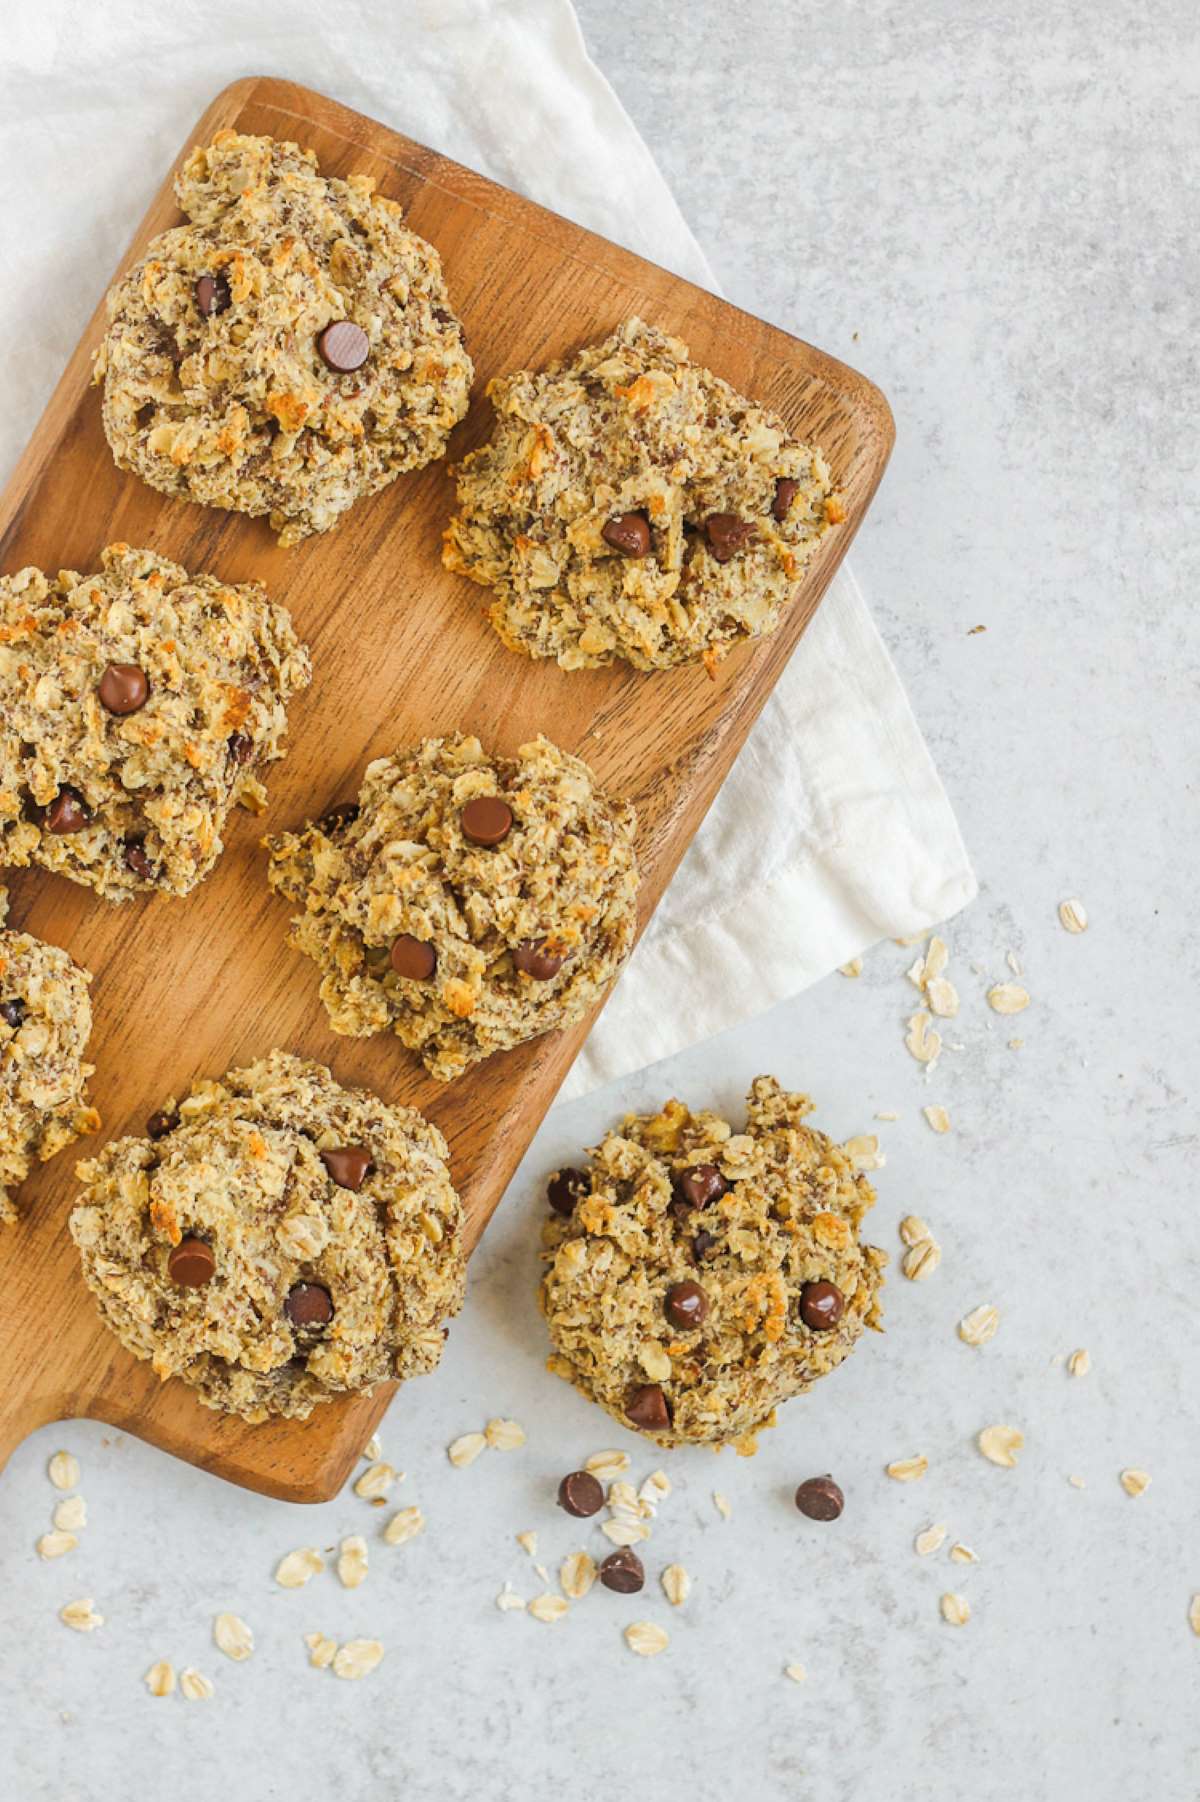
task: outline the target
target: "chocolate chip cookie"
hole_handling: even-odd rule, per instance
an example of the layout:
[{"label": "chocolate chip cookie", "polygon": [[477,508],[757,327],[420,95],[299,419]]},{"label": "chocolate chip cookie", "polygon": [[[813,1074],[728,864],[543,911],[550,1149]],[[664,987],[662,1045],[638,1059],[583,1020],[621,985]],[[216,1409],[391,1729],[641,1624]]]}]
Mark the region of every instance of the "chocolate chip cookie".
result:
[{"label": "chocolate chip cookie", "polygon": [[756,1430],[772,1424],[777,1404],[805,1390],[846,1358],[866,1325],[878,1329],[884,1253],[858,1238],[875,1193],[842,1148],[803,1123],[813,1104],[765,1076],[754,1081],[742,1132],[716,1114],[671,1101],[655,1116],[630,1116],[595,1149],[587,1168],[556,1171],[550,1183],[541,1298],[555,1352],[550,1366],[623,1423],[643,1431],[661,1445],[728,1443],[752,1452]]},{"label": "chocolate chip cookie", "polygon": [[441,1134],[412,1109],[389,1106],[364,1090],[343,1088],[323,1065],[278,1052],[216,1081],[199,1081],[179,1106],[170,1101],[147,1121],[147,1136],[117,1139],[77,1168],[84,1189],[69,1219],[86,1280],[106,1324],[136,1357],[150,1360],[158,1377],[180,1376],[206,1405],[256,1422],[277,1414],[304,1419],[319,1401],[432,1370],[441,1358],[445,1319],[460,1310],[466,1281],[461,1215]]},{"label": "chocolate chip cookie", "polygon": [[540,736],[510,757],[488,756],[474,737],[451,735],[369,764],[357,802],[337,808],[303,830],[269,838],[271,885],[298,905],[290,941],[319,965],[322,997],[334,1031],[356,1037],[391,1030],[443,1081],[454,1077],[475,1061],[581,1018],[609,986],[634,940],[637,875],[633,808],[602,795],[588,766]]},{"label": "chocolate chip cookie", "polygon": [[18,1213],[8,1191],[18,1186],[36,1163],[49,1159],[81,1135],[98,1130],[99,1114],[87,1104],[85,1087],[94,1067],[82,1060],[93,1022],[88,991],[92,975],[74,963],[67,953],[28,934],[4,928],[8,905],[6,891],[0,887],[0,1225],[14,1222]]},{"label": "chocolate chip cookie", "polygon": [[103,551],[99,574],[46,573],[31,567],[0,580],[0,865],[42,865],[119,902],[149,890],[184,896],[211,871],[223,848],[222,834],[234,803],[260,813],[267,799],[258,768],[282,756],[287,703],[310,679],[309,659],[284,608],[271,604],[259,584],[231,585],[186,570],[150,552],[115,543]]},{"label": "chocolate chip cookie", "polygon": [[539,373],[524,370],[488,385],[499,418],[494,437],[458,465],[458,510],[445,535],[443,563],[495,592],[488,618],[509,648],[574,669],[624,660],[645,671],[702,658],[710,670],[733,643],[773,631],[819,538],[845,514],[821,451],[797,440],[781,420],[690,359],[687,346],[635,317],[610,337]]},{"label": "chocolate chip cookie", "polygon": [[162,492],[253,515],[268,515],[282,545],[331,528],[354,502],[441,455],[451,428],[466,412],[473,371],[459,322],[450,311],[439,256],[405,224],[399,204],[375,193],[372,177],[325,178],[313,154],[290,142],[223,131],[206,147],[193,148],[176,179],[176,196],[190,223],[163,232],[108,296],[109,327],[94,368],[104,385],[103,424],[116,461]]}]

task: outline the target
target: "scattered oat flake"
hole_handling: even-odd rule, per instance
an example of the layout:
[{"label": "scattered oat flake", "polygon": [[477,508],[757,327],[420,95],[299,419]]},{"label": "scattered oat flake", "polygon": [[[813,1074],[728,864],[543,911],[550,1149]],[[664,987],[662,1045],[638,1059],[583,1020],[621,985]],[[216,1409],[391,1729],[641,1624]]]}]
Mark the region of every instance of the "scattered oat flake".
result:
[{"label": "scattered oat flake", "polygon": [[173,1666],[169,1661],[159,1660],[146,1672],[143,1680],[152,1696],[164,1697],[173,1693],[176,1687],[176,1674]]},{"label": "scattered oat flake", "polygon": [[89,1632],[98,1628],[104,1624],[104,1617],[96,1613],[93,1598],[80,1598],[65,1605],[59,1612],[59,1618],[70,1628],[79,1632]]},{"label": "scattered oat flake", "polygon": [[573,1600],[583,1599],[591,1589],[596,1579],[597,1569],[595,1562],[586,1551],[578,1551],[567,1556],[560,1566],[559,1579],[564,1595]]},{"label": "scattered oat flake", "polygon": [[322,1669],[326,1668],[332,1663],[337,1651],[337,1643],[334,1638],[319,1632],[312,1632],[304,1636],[305,1643],[309,1648],[309,1661],[312,1666]]},{"label": "scattered oat flake", "polygon": [[1088,916],[1082,901],[1074,897],[1063,900],[1058,906],[1058,915],[1063,928],[1074,935],[1082,933],[1088,928]]},{"label": "scattered oat flake", "polygon": [[1024,1434],[1012,1425],[998,1424],[984,1429],[978,1435],[977,1442],[980,1452],[992,1463],[1000,1467],[1013,1468],[1017,1463],[1017,1453],[1024,1447]]},{"label": "scattered oat flake", "polygon": [[997,1013],[1004,1015],[1012,1015],[1022,1011],[1030,1004],[1030,996],[1024,988],[1014,983],[998,983],[988,989],[986,998],[990,1007]]},{"label": "scattered oat flake", "polygon": [[661,1575],[661,1585],[669,1603],[673,1606],[681,1606],[686,1600],[690,1592],[691,1578],[686,1568],[678,1564],[671,1564],[664,1569]]},{"label": "scattered oat flake", "polygon": [[48,1464],[48,1473],[51,1483],[58,1489],[65,1491],[77,1488],[80,1481],[81,1472],[78,1460],[69,1452],[60,1450],[51,1457]]},{"label": "scattered oat flake", "polygon": [[487,1447],[487,1439],[483,1433],[475,1432],[460,1436],[448,1448],[448,1456],[451,1463],[457,1468],[463,1468],[472,1464]]},{"label": "scattered oat flake", "polygon": [[729,1520],[732,1514],[732,1508],[728,1499],[722,1492],[714,1491],[711,1496],[718,1512],[724,1519]]},{"label": "scattered oat flake", "polygon": [[880,1110],[875,1113],[875,1118],[882,1122],[894,1122],[898,1120],[900,1116],[898,1110]]},{"label": "scattered oat flake", "polygon": [[502,1611],[523,1611],[526,1606],[525,1602],[513,1589],[511,1583],[506,1580],[505,1584],[496,1597],[496,1607]]},{"label": "scattered oat flake", "polygon": [[856,978],[862,975],[863,965],[861,957],[854,957],[839,967],[839,973],[848,978]]},{"label": "scattered oat flake", "polygon": [[1120,1475],[1120,1481],[1123,1488],[1129,1496],[1136,1499],[1145,1493],[1150,1485],[1152,1479],[1147,1473],[1139,1469],[1130,1468],[1122,1471]]},{"label": "scattered oat flake", "polygon": [[68,1533],[81,1530],[87,1525],[87,1513],[85,1500],[80,1494],[65,1499],[56,1505],[53,1515],[53,1523],[56,1529]]},{"label": "scattered oat flake", "polygon": [[385,1498],[397,1479],[397,1473],[391,1464],[383,1461],[377,1461],[372,1463],[354,1484],[354,1492],[363,1499],[373,1501]]},{"label": "scattered oat flake", "polygon": [[384,1647],[380,1641],[366,1638],[349,1640],[339,1647],[332,1660],[332,1666],[335,1676],[344,1680],[358,1680],[370,1674],[380,1663],[384,1655]]},{"label": "scattered oat flake", "polygon": [[302,1547],[284,1556],[275,1571],[275,1581],[281,1586],[287,1588],[298,1588],[303,1586],[316,1574],[324,1569],[324,1558],[314,1547]]},{"label": "scattered oat flake", "polygon": [[410,1540],[422,1532],[425,1526],[425,1518],[420,1507],[413,1505],[398,1511],[390,1520],[384,1530],[383,1537],[385,1542],[390,1545],[402,1544]]},{"label": "scattered oat flake", "polygon": [[887,1159],[880,1149],[877,1134],[862,1134],[853,1137],[845,1142],[843,1149],[857,1171],[870,1172],[884,1167]]},{"label": "scattered oat flake", "polygon": [[365,1579],[368,1573],[368,1549],[366,1539],[360,1535],[352,1535],[342,1540],[337,1565],[337,1574],[344,1587],[351,1589],[358,1587]]},{"label": "scattered oat flake", "polygon": [[958,1334],[961,1340],[972,1346],[979,1346],[988,1342],[995,1336],[999,1323],[999,1314],[997,1309],[989,1304],[981,1304],[964,1316],[958,1324]]},{"label": "scattered oat flake", "polygon": [[947,1592],[940,1599],[940,1609],[943,1619],[952,1626],[959,1627],[966,1624],[970,1617],[970,1608],[967,1599],[959,1593]]},{"label": "scattered oat flake", "polygon": [[555,1624],[567,1615],[570,1606],[563,1597],[547,1592],[534,1598],[527,1606],[527,1610],[535,1619],[546,1624]]},{"label": "scattered oat flake", "polygon": [[925,991],[931,1013],[935,1016],[943,1018],[953,1018],[958,1014],[960,1002],[958,993],[953,983],[947,978],[939,976],[928,980]]},{"label": "scattered oat flake", "polygon": [[533,1530],[526,1530],[515,1535],[516,1541],[526,1552],[532,1558],[536,1556],[538,1540],[537,1532]]},{"label": "scattered oat flake", "polygon": [[520,1448],[526,1441],[526,1435],[523,1428],[515,1420],[500,1418],[492,1418],[487,1424],[485,1431],[486,1443],[494,1449],[507,1451]]},{"label": "scattered oat flake", "polygon": [[900,1221],[898,1231],[902,1240],[906,1245],[913,1246],[924,1240],[933,1238],[931,1230],[923,1218],[915,1215],[906,1215]]},{"label": "scattered oat flake", "polygon": [[246,1661],[254,1652],[254,1635],[249,1625],[235,1613],[223,1612],[214,1617],[213,1630],[214,1642],[221,1651],[234,1662]]},{"label": "scattered oat flake", "polygon": [[922,1239],[905,1251],[901,1266],[904,1275],[911,1281],[925,1281],[937,1270],[941,1257],[941,1249],[937,1242],[932,1239]]},{"label": "scattered oat flake", "polygon": [[1071,1353],[1067,1361],[1067,1369],[1070,1376],[1080,1377],[1089,1373],[1091,1368],[1091,1361],[1089,1352],[1084,1348],[1080,1348]]},{"label": "scattered oat flake", "polygon": [[533,1566],[534,1571],[543,1583],[548,1583],[550,1579],[546,1566],[541,1563],[534,1563]]},{"label": "scattered oat flake", "polygon": [[1019,976],[1023,973],[1020,960],[1015,952],[1010,949],[1006,954],[1006,962],[1010,970],[1014,975]]},{"label": "scattered oat flake", "polygon": [[37,1550],[40,1557],[47,1561],[59,1558],[74,1550],[78,1544],[78,1538],[71,1532],[56,1530],[42,1535],[37,1542]]},{"label": "scattered oat flake", "polygon": [[919,1533],[914,1540],[914,1548],[919,1556],[928,1556],[939,1550],[947,1535],[947,1526],[941,1522],[927,1527]]},{"label": "scattered oat flake", "polygon": [[1022,1049],[1024,1045],[1024,1038],[1017,1037],[1010,1039],[1007,1043],[1009,1049],[1015,1051]]},{"label": "scattered oat flake", "polygon": [[585,1469],[599,1479],[614,1478],[628,1470],[630,1463],[629,1455],[625,1451],[609,1450],[593,1454],[586,1460]]},{"label": "scattered oat flake", "polygon": [[1083,1489],[1085,1486],[1085,1480],[1083,1476],[1079,1475],[1069,1475],[1068,1480],[1069,1484],[1078,1489]]},{"label": "scattered oat flake", "polygon": [[672,1491],[672,1485],[665,1472],[660,1469],[652,1473],[644,1482],[638,1492],[637,1498],[643,1509],[649,1511],[653,1515],[659,1505],[668,1498]]},{"label": "scattered oat flake", "polygon": [[895,1481],[908,1482],[922,1479],[929,1469],[928,1459],[923,1455],[918,1455],[893,1462],[886,1467],[886,1474]]},{"label": "scattered oat flake", "polygon": [[645,1621],[631,1623],[624,1631],[624,1637],[630,1650],[639,1656],[646,1657],[655,1656],[667,1649],[669,1642],[669,1636],[664,1628],[656,1623]]},{"label": "scattered oat flake", "polygon": [[942,1043],[941,1035],[931,1027],[931,1015],[927,1012],[921,1011],[911,1016],[904,1042],[912,1056],[932,1069],[940,1054]]},{"label": "scattered oat flake", "polygon": [[641,1543],[650,1536],[650,1528],[644,1521],[619,1518],[613,1518],[602,1523],[601,1530],[615,1547],[629,1547]]},{"label": "scattered oat flake", "polygon": [[931,1129],[939,1135],[947,1133],[950,1129],[951,1124],[949,1114],[943,1106],[935,1104],[922,1107],[923,1115]]},{"label": "scattered oat flake", "polygon": [[784,1667],[784,1674],[793,1682],[798,1684],[804,1682],[807,1674],[805,1668],[798,1663],[791,1663]]},{"label": "scattered oat flake", "polygon": [[382,1454],[382,1446],[378,1433],[372,1435],[360,1456],[372,1462],[380,1461]]},{"label": "scattered oat flake", "polygon": [[961,1542],[956,1542],[950,1549],[949,1556],[952,1561],[961,1564],[971,1564],[979,1562],[977,1554],[968,1546]]},{"label": "scattered oat flake", "polygon": [[1200,1592],[1192,1596],[1188,1614],[1189,1623],[1195,1635],[1200,1636]]}]

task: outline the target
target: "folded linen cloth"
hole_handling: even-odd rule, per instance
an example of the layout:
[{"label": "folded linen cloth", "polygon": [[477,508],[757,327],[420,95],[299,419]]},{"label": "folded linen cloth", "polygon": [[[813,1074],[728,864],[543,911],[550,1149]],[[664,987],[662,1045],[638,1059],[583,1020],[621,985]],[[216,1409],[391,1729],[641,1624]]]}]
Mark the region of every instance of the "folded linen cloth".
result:
[{"label": "folded linen cloth", "polygon": [[[0,419],[0,476],[9,472],[123,247],[188,126],[222,85],[251,71],[277,73],[325,92],[715,291],[715,278],[635,127],[588,55],[569,0],[421,0],[382,11],[374,0],[255,0],[196,0],[166,8],[157,0],[43,0],[39,7],[12,9],[0,73],[0,212],[10,250],[0,282],[0,346],[6,407]],[[562,1092],[575,1096],[721,1030],[793,994],[883,937],[913,935],[955,913],[977,886],[952,811],[893,667],[850,572],[842,568],[774,692]]]}]

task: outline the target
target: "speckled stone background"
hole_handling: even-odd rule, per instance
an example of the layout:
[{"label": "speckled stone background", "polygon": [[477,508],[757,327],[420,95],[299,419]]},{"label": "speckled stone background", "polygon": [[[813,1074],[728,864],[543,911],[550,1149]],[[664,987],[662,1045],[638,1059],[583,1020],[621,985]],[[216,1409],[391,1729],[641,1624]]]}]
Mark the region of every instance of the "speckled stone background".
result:
[{"label": "speckled stone background", "polygon": [[[386,1520],[353,1495],[311,1512],[242,1494],[93,1424],[54,1428],[24,1444],[1,1481],[0,1789],[15,1802],[288,1798],[713,1802],[735,1795],[863,1802],[1194,1799],[1198,1787],[1200,1651],[1187,1606],[1200,1587],[1196,952],[1197,754],[1197,193],[1200,38],[1191,0],[961,3],[581,0],[586,37],[652,146],[731,298],[862,366],[892,398],[898,449],[854,559],[960,812],[984,892],[947,933],[963,1009],[929,1085],[902,1046],[911,953],[892,945],[758,1022],[551,1116],[473,1266],[471,1300],[438,1379],[410,1387],[385,1423],[385,1452],[408,1473],[394,1498],[426,1510],[425,1536],[396,1550],[372,1541],[371,1577],[352,1595],[329,1572],[294,1594],[272,1585],[277,1557]],[[542,1588],[513,1534],[536,1527],[549,1570],[575,1545],[604,1546],[552,1506],[558,1475],[608,1443],[629,1448],[639,1477],[661,1462],[547,1375],[532,1295],[541,1175],[622,1111],[678,1093],[731,1107],[762,1068],[817,1095],[819,1123],[838,1136],[876,1127],[887,1151],[873,1236],[895,1253],[900,1216],[923,1213],[944,1247],[932,1281],[889,1284],[886,1333],[785,1417],[756,1460],[674,1454],[641,1599],[596,1592],[553,1628],[492,1606],[506,1577],[528,1598]],[[44,1464],[60,1443],[79,1455],[92,1522],[68,1560],[43,1566],[32,1550],[55,1501]],[[387,1659],[359,1686],[307,1668],[302,1633],[379,1635]],[[496,1412],[521,1419],[529,1445],[454,1471],[443,1447]],[[141,1674],[159,1657],[200,1667],[218,1686],[210,1704],[148,1699]],[[830,1469],[848,1492],[842,1521],[815,1527],[790,1506],[797,1480]],[[1017,1023],[996,1019],[982,999],[1014,951],[1034,1000]],[[260,1650],[236,1667],[211,1645],[211,1617],[226,1607],[252,1622]],[[973,1435],[996,1420],[1025,1430],[1020,1467],[999,1471],[977,1455]],[[913,1533],[935,1520],[978,1551],[974,1567],[913,1554]],[[671,1649],[653,1663],[629,1655],[620,1630],[637,1617],[669,1625]],[[958,1342],[955,1321],[984,1300],[1000,1308],[1000,1333],[982,1350]],[[67,1633],[54,1610],[91,1594],[107,1623],[89,1638]],[[693,1573],[691,1601],[669,1610],[656,1576],[672,1560]],[[894,1485],[883,1465],[921,1451],[931,1462],[923,1483]],[[1072,893],[1088,905],[1090,931],[1068,937],[1055,910]],[[937,1598],[952,1588],[971,1600],[967,1627],[943,1625]],[[952,1133],[935,1138],[919,1113],[932,1100],[950,1109]],[[1091,1350],[1092,1374],[1072,1380],[1062,1360],[1077,1345]],[[1118,1484],[1128,1465],[1154,1478],[1136,1502]],[[361,95],[343,69],[328,84],[353,105]]]}]

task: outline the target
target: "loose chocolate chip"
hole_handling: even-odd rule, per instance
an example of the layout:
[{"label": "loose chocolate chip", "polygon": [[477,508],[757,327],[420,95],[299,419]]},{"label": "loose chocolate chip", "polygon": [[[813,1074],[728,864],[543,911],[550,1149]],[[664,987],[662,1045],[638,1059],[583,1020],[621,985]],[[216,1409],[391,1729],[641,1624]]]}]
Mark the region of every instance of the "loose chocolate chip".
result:
[{"label": "loose chocolate chip", "polygon": [[517,970],[538,982],[548,981],[557,975],[566,960],[565,956],[556,955],[548,951],[544,939],[524,940],[513,952],[513,960]]},{"label": "loose chocolate chip", "polygon": [[284,1306],[285,1312],[292,1325],[300,1329],[324,1326],[332,1319],[334,1311],[332,1299],[329,1290],[316,1283],[298,1282],[289,1290]]},{"label": "loose chocolate chip", "polygon": [[57,835],[70,835],[83,830],[91,823],[91,814],[78,791],[69,786],[64,786],[46,808],[43,817],[44,830]]},{"label": "loose chocolate chip", "polygon": [[115,663],[107,666],[98,685],[98,697],[106,710],[115,715],[127,715],[135,712],[145,705],[150,693],[150,685],[145,673],[137,664]]},{"label": "loose chocolate chip", "polygon": [[22,1025],[25,1015],[25,1004],[20,998],[14,998],[0,1003],[0,1017],[15,1031]]},{"label": "loose chocolate chip", "polygon": [[602,1485],[591,1472],[580,1470],[567,1474],[559,1485],[557,1497],[558,1505],[571,1515],[578,1518],[586,1518],[595,1515],[603,1505],[604,1495]]},{"label": "loose chocolate chip", "polygon": [[601,1563],[598,1574],[600,1582],[607,1588],[619,1594],[636,1594],[644,1588],[645,1574],[643,1563],[631,1547],[623,1547],[609,1554]]},{"label": "loose chocolate chip", "polygon": [[143,840],[134,838],[126,841],[123,854],[125,864],[136,876],[146,881],[153,881],[157,870],[145,851]]},{"label": "loose chocolate chip", "polygon": [[723,564],[727,562],[740,550],[754,533],[754,525],[730,513],[715,513],[708,516],[704,522],[704,531],[709,550],[716,561]]},{"label": "loose chocolate chip", "polygon": [[245,765],[253,755],[254,747],[253,740],[249,735],[240,732],[232,734],[228,740],[228,751],[238,765]]},{"label": "loose chocolate chip", "polygon": [[692,1253],[694,1260],[698,1263],[702,1262],[716,1242],[714,1235],[702,1229],[694,1237],[692,1243]]},{"label": "loose chocolate chip", "polygon": [[436,951],[432,945],[409,934],[402,934],[393,942],[390,953],[390,960],[393,970],[402,977],[417,981],[428,980],[435,973],[437,962]]},{"label": "loose chocolate chip", "polygon": [[328,836],[342,830],[358,818],[360,810],[357,802],[344,802],[329,809],[319,818],[318,825]]},{"label": "loose chocolate chip", "polygon": [[831,1282],[823,1280],[805,1284],[800,1292],[799,1309],[802,1321],[811,1329],[817,1331],[826,1331],[836,1326],[843,1314],[845,1303],[843,1293]]},{"label": "loose chocolate chip", "polygon": [[658,1384],[645,1384],[632,1388],[626,1397],[625,1412],[627,1417],[635,1426],[651,1432],[666,1431],[672,1422],[666,1397]]},{"label": "loose chocolate chip", "polygon": [[776,521],[782,522],[786,517],[799,486],[799,481],[789,477],[782,477],[777,480],[771,511],[772,515]]},{"label": "loose chocolate chip", "polygon": [[691,1330],[699,1327],[707,1316],[709,1303],[704,1290],[694,1281],[686,1280],[669,1288],[665,1301],[665,1311],[669,1322],[682,1330]]},{"label": "loose chocolate chip", "polygon": [[477,846],[492,847],[503,841],[512,829],[514,818],[511,808],[498,796],[477,796],[466,803],[460,814],[460,823],[464,838]]},{"label": "loose chocolate chip", "polygon": [[361,367],[368,358],[370,347],[366,332],[353,321],[343,320],[330,323],[318,336],[317,345],[321,356],[330,369],[338,373],[349,373]]},{"label": "loose chocolate chip", "polygon": [[601,535],[604,541],[625,556],[639,559],[645,557],[651,549],[651,531],[649,523],[644,514],[634,511],[616,517],[608,521],[602,529]]},{"label": "loose chocolate chip", "polygon": [[568,1217],[572,1214],[576,1200],[581,1196],[590,1192],[590,1183],[587,1174],[575,1168],[565,1168],[554,1175],[548,1184],[547,1197],[550,1207],[561,1216]]},{"label": "loose chocolate chip", "polygon": [[672,1187],[675,1200],[685,1210],[703,1208],[726,1193],[729,1185],[720,1170],[712,1164],[698,1164],[677,1173],[673,1178]]},{"label": "loose chocolate chip", "polygon": [[319,1152],[321,1159],[329,1175],[336,1185],[352,1191],[358,1191],[373,1167],[370,1152],[362,1147],[348,1146]]},{"label": "loose chocolate chip", "polygon": [[844,1496],[840,1487],[829,1474],[811,1478],[800,1484],[795,1493],[795,1506],[805,1517],[816,1521],[832,1521],[840,1517],[844,1507]]},{"label": "loose chocolate chip", "polygon": [[213,276],[205,274],[199,277],[195,285],[194,294],[197,308],[203,317],[207,317],[224,312],[231,303],[231,293],[227,279],[222,275]]},{"label": "loose chocolate chip", "polygon": [[160,1140],[171,1132],[179,1125],[180,1117],[178,1113],[160,1110],[150,1116],[146,1124],[147,1135],[154,1141]]},{"label": "loose chocolate chip", "polygon": [[175,1285],[187,1287],[200,1287],[208,1283],[215,1271],[215,1256],[209,1244],[201,1238],[188,1235],[172,1248],[168,1258],[168,1274]]}]

